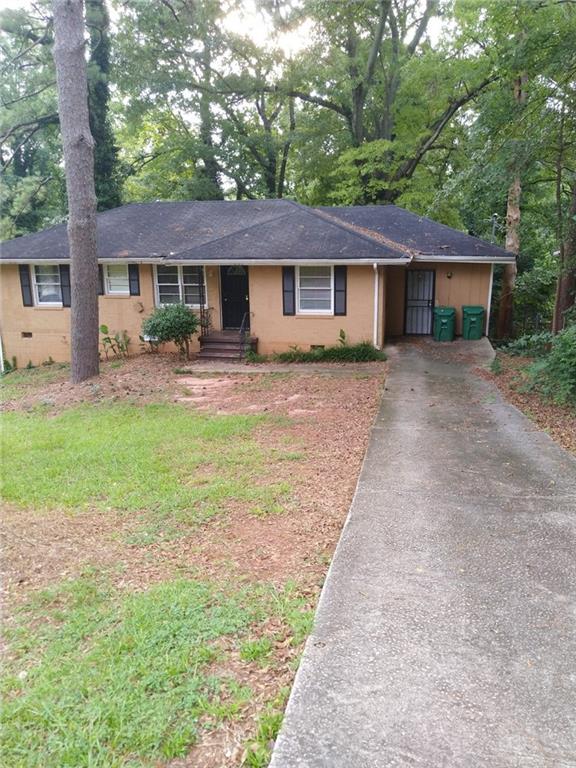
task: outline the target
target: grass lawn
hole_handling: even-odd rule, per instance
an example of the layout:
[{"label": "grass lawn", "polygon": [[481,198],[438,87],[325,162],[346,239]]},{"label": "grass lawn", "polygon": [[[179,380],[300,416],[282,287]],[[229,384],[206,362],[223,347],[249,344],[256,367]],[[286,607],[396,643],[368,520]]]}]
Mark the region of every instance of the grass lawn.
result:
[{"label": "grass lawn", "polygon": [[[382,379],[380,374],[294,377],[262,373],[216,380],[200,377],[185,385],[165,360],[149,358],[106,367],[98,382],[71,389],[64,368],[12,373],[1,382],[7,409],[1,416],[6,600],[1,765],[10,768],[123,768],[200,765],[215,768],[267,765],[303,643],[311,628],[315,600],[351,496]],[[348,445],[338,438],[347,429]]]},{"label": "grass lawn", "polygon": [[251,437],[252,431],[264,419],[259,415],[205,416],[177,404],[149,404],[141,406],[117,403],[98,406],[85,405],[64,411],[53,417],[45,408],[32,413],[11,412],[3,415],[3,443],[6,456],[10,456],[10,470],[3,478],[2,493],[5,500],[26,507],[57,507],[74,510],[89,507],[135,512],[144,510],[157,520],[164,517],[194,523],[216,512],[229,497],[249,502],[259,511],[273,509],[275,501],[288,490],[285,484],[257,485],[257,475],[263,464],[264,454]]}]

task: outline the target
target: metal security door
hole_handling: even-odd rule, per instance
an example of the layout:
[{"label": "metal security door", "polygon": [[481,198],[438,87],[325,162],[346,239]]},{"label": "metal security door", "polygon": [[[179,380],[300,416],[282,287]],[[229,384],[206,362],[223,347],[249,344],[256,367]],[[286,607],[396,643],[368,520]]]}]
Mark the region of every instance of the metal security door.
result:
[{"label": "metal security door", "polygon": [[221,283],[222,313],[223,329],[240,329],[245,315],[249,310],[249,299],[248,276],[247,268],[240,265],[234,265],[232,266],[221,266]]},{"label": "metal security door", "polygon": [[407,270],[406,275],[406,301],[405,334],[422,335],[432,334],[435,274],[433,270]]}]

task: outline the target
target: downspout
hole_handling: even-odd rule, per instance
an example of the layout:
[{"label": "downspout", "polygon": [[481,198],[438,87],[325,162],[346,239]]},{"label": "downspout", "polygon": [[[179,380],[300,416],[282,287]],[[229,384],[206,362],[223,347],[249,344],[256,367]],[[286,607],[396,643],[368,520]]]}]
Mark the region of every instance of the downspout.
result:
[{"label": "downspout", "polygon": [[379,277],[378,266],[375,262],[373,265],[374,275],[374,305],[373,328],[373,343],[374,347],[378,348],[378,326],[379,304]]},{"label": "downspout", "polygon": [[489,334],[489,328],[491,309],[492,298],[493,286],[494,268],[494,264],[491,264],[490,280],[489,285],[489,292],[488,297],[486,317],[485,334],[487,337]]}]

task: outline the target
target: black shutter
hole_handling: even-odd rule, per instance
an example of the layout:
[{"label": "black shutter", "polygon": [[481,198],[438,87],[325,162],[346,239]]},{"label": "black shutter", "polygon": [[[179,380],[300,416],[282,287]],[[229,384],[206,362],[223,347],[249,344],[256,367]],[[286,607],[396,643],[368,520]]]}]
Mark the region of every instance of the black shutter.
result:
[{"label": "black shutter", "polygon": [[33,305],[33,300],[29,265],[21,264],[19,268],[20,279],[23,305],[28,307]]},{"label": "black shutter", "polygon": [[135,296],[140,295],[139,264],[128,264],[129,280],[129,289],[130,295]]},{"label": "black shutter", "polygon": [[104,282],[103,267],[102,265],[98,265],[98,295],[104,295]]},{"label": "black shutter", "polygon": [[282,270],[283,300],[283,315],[295,315],[295,267],[291,266],[281,268]]},{"label": "black shutter", "polygon": [[60,265],[60,278],[62,301],[62,305],[65,307],[70,307],[71,305],[70,271],[70,265]]},{"label": "black shutter", "polygon": [[347,267],[343,265],[334,266],[334,315],[346,315],[347,309]]}]

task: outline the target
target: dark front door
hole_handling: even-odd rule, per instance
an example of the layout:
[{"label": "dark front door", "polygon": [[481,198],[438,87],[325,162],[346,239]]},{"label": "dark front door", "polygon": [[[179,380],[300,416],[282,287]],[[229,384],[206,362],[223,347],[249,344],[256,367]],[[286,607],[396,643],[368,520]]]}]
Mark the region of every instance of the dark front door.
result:
[{"label": "dark front door", "polygon": [[406,270],[406,299],[405,334],[425,335],[432,333],[435,274],[433,270]]},{"label": "dark front door", "polygon": [[223,329],[239,329],[245,316],[246,316],[245,326],[249,327],[249,301],[248,278],[248,268],[240,265],[221,266],[221,288]]}]

